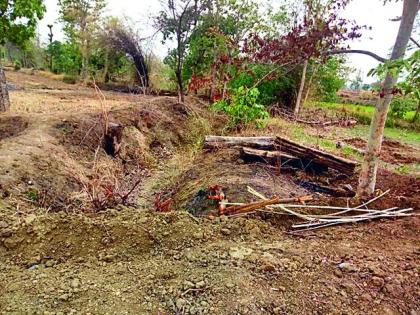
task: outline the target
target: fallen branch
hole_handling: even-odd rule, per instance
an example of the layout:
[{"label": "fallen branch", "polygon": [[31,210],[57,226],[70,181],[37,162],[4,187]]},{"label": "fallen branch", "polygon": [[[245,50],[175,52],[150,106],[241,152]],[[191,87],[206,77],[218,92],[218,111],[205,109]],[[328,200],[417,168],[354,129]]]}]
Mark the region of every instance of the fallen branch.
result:
[{"label": "fallen branch", "polygon": [[271,199],[260,201],[262,202],[255,202],[247,204],[230,206],[225,209],[225,213],[228,214],[236,214],[250,212],[259,209],[263,208],[270,205],[287,203],[292,202],[304,202],[312,200],[312,196],[307,195],[307,196],[296,197],[290,198],[286,198],[280,199],[279,197],[275,197]]},{"label": "fallen branch", "polygon": [[[263,212],[278,215],[291,215],[307,221],[306,223],[300,223],[292,225],[295,233],[314,230],[318,229],[342,224],[355,223],[370,220],[385,218],[405,217],[414,215],[408,212],[413,211],[413,208],[398,209],[398,207],[394,207],[382,210],[372,209],[368,209],[366,206],[382,197],[389,192],[389,190],[374,198],[356,207],[343,207],[320,205],[290,204],[286,206],[285,201],[295,200],[297,199],[301,202],[311,200],[311,196],[307,196],[296,198],[280,199],[276,197],[271,199],[267,198],[249,186],[247,191],[263,200],[264,201],[241,205],[236,205],[227,208],[233,216],[237,216],[257,212]],[[331,214],[307,214],[292,210],[294,208],[320,209],[327,210],[340,210]],[[343,215],[349,212],[358,212],[354,215]]]},{"label": "fallen branch", "polygon": [[[254,149],[265,150],[275,150],[281,152],[280,155],[288,155],[295,159],[300,159],[302,166],[311,164],[311,167],[320,168],[320,169],[328,167],[335,169],[345,174],[352,174],[357,164],[354,162],[329,153],[305,146],[290,140],[280,137],[234,137],[212,136],[206,136],[205,139],[204,148],[209,149],[216,149],[232,147],[246,147],[246,150]],[[274,157],[280,153],[272,153],[273,158]],[[260,153],[268,157],[268,153]],[[254,150],[254,155],[256,154]]]}]

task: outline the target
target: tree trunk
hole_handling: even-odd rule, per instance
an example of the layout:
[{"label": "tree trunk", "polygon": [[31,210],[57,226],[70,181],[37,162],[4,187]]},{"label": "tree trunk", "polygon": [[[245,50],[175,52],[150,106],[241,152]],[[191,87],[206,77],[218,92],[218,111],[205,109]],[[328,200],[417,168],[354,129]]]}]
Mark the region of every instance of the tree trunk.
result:
[{"label": "tree trunk", "polygon": [[318,69],[318,67],[316,66],[314,67],[308,82],[304,99],[303,103],[305,104],[306,103],[309,96],[313,79]]},{"label": "tree trunk", "polygon": [[[393,77],[389,72],[383,84],[384,97],[380,98],[377,102],[373,118],[371,123],[369,136],[361,171],[359,178],[359,183],[357,193],[358,196],[363,198],[369,196],[374,193],[375,188],[379,154],[380,154],[383,137],[383,133],[389,107],[393,97],[393,90],[398,78],[397,76]],[[401,59],[405,53],[407,45],[411,35],[415,18],[419,8],[419,0],[404,0],[401,22],[399,30],[391,56],[391,60]]]},{"label": "tree trunk", "polygon": [[300,109],[301,102],[305,84],[306,75],[308,63],[308,60],[305,60],[304,63],[301,80],[300,86],[295,106],[294,111],[295,116],[298,116]]},{"label": "tree trunk", "polygon": [[0,63],[0,112],[5,112],[9,110],[10,106],[10,102],[9,95],[7,87],[6,79],[4,71],[2,66]]},{"label": "tree trunk", "polygon": [[177,70],[176,72],[176,76],[178,87],[178,102],[183,103],[184,101],[184,95],[183,86],[182,75],[180,70]]}]

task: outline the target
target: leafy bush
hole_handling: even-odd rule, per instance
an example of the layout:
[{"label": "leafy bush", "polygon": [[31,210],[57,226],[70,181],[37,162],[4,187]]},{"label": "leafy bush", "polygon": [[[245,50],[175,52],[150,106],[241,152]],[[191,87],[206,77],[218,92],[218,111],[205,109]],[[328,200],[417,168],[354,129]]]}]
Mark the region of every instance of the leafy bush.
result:
[{"label": "leafy bush", "polygon": [[269,116],[268,112],[263,105],[257,104],[257,100],[260,94],[259,90],[256,88],[249,89],[244,87],[240,87],[232,92],[230,101],[224,100],[217,101],[213,105],[214,109],[218,111],[223,111],[227,113],[230,118],[231,124],[236,126],[241,125],[247,125],[253,123],[260,128],[264,126]]},{"label": "leafy bush", "polygon": [[392,117],[397,118],[404,119],[406,115],[409,111],[411,111],[415,110],[417,105],[416,100],[406,97],[395,97],[391,103],[390,114]]},{"label": "leafy bush", "polygon": [[13,64],[14,68],[15,71],[19,71],[21,69],[21,65],[20,61],[17,60],[13,62],[15,63]]}]

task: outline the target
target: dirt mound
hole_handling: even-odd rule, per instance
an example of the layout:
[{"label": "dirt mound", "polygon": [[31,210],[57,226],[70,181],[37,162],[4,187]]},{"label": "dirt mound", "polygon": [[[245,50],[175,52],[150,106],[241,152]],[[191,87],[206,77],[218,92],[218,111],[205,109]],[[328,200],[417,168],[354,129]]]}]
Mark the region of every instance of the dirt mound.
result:
[{"label": "dirt mound", "polygon": [[[380,157],[383,161],[396,164],[420,163],[420,155],[418,149],[412,147],[408,145],[395,140],[388,139],[384,139],[382,146],[381,153]],[[359,149],[365,149],[366,145],[366,140],[359,138],[353,138],[351,139],[346,139],[345,142],[355,146]]]},{"label": "dirt mound", "polygon": [[24,117],[18,116],[0,116],[0,140],[7,139],[5,138],[13,137],[18,135],[28,127],[28,121],[23,118]]},{"label": "dirt mound", "polygon": [[[147,180],[149,172],[162,164],[185,146],[195,145],[203,138],[204,133],[212,131],[212,114],[198,101],[187,99],[186,105],[178,104],[175,98],[165,97],[141,98],[143,102],[111,109],[107,115],[108,122],[123,126],[122,139],[118,154],[114,157],[107,155],[103,149],[104,116],[97,112],[76,112],[72,114],[61,114],[57,117],[32,116],[37,121],[14,141],[10,141],[2,149],[12,148],[13,154],[0,154],[7,172],[0,174],[1,183],[0,192],[10,202],[25,208],[38,206],[52,210],[88,210],[93,203],[96,210],[114,206],[120,202],[135,203],[137,193],[143,181]],[[17,133],[20,127],[27,126],[27,122],[18,117],[12,119],[2,120],[4,128]],[[13,129],[8,127],[14,122]]]},{"label": "dirt mound", "polygon": [[176,212],[163,215],[134,209],[124,208],[92,216],[82,215],[46,214],[19,216],[0,215],[0,290],[0,309],[10,313],[29,313],[44,311],[71,313],[113,314],[123,312],[131,314],[301,314],[346,312],[381,314],[393,312],[409,313],[418,310],[416,300],[418,288],[416,260],[419,252],[413,250],[420,221],[416,218],[337,228],[319,232],[316,237],[292,238],[266,222],[249,218],[221,218],[197,221],[185,213]]},{"label": "dirt mound", "polygon": [[170,183],[168,187],[163,188],[161,194],[163,199],[172,198],[176,209],[186,210],[195,215],[202,216],[216,211],[216,207],[215,203],[208,200],[207,193],[210,186],[215,185],[220,185],[225,193],[227,199],[232,202],[248,202],[255,201],[256,197],[250,194],[247,190],[248,186],[252,187],[258,191],[270,197],[272,196],[289,197],[308,194],[308,191],[297,185],[293,182],[293,178],[285,174],[276,175],[272,170],[267,170],[264,165],[250,164],[245,164],[241,158],[238,150],[220,150],[222,151],[203,153],[191,161],[189,167]]}]

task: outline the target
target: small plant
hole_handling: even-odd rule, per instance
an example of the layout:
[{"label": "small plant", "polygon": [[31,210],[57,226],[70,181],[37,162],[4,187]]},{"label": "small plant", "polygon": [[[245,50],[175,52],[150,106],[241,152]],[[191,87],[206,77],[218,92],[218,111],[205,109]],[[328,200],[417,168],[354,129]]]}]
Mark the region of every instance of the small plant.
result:
[{"label": "small plant", "polygon": [[224,99],[218,101],[213,104],[213,108],[217,111],[223,111],[227,113],[230,119],[231,124],[235,126],[242,125],[247,125],[254,123],[256,127],[261,128],[265,126],[266,122],[269,117],[269,113],[263,105],[256,103],[260,93],[257,87],[249,89],[245,87],[239,87],[238,89],[234,90],[229,101]]},{"label": "small plant", "polygon": [[13,64],[14,68],[15,71],[19,71],[21,68],[22,67],[20,61],[16,60]]},{"label": "small plant", "polygon": [[39,198],[39,195],[37,191],[32,189],[26,192],[26,194],[27,198],[31,201],[34,202],[38,202]]}]

